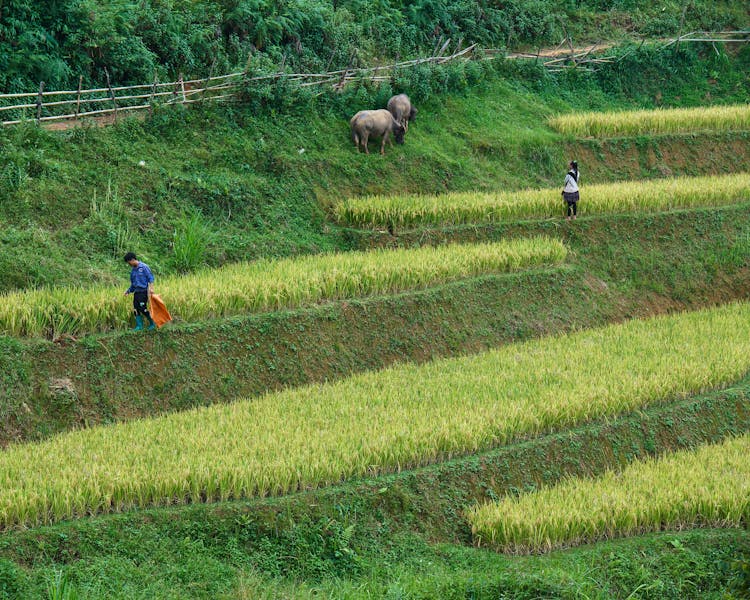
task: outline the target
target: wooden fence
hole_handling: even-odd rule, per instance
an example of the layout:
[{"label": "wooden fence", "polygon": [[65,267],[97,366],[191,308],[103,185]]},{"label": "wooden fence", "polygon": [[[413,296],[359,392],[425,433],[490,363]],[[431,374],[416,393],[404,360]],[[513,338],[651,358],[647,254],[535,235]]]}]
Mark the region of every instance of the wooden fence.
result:
[{"label": "wooden fence", "polygon": [[[282,65],[277,73],[252,76],[246,71],[198,79],[159,83],[156,79],[150,84],[127,86],[111,86],[109,73],[105,71],[107,87],[83,90],[81,76],[77,91],[45,91],[45,83],[41,82],[37,92],[0,94],[0,124],[11,125],[31,120],[39,122],[78,120],[83,117],[94,117],[112,115],[115,121],[120,113],[145,110],[152,111],[156,105],[181,104],[223,100],[235,97],[244,86],[254,82],[284,79],[297,82],[301,87],[327,87],[334,90],[340,90],[353,81],[383,82],[391,80],[399,69],[405,69],[424,64],[437,64],[472,58],[476,45],[461,49],[461,39],[452,52],[448,54],[451,40],[442,38],[437,41],[432,56],[385,65],[370,67],[353,67],[355,54],[346,69],[319,73],[286,73]],[[607,45],[597,44],[584,48],[575,48],[567,35],[556,49],[531,53],[506,54],[502,49],[483,49],[482,58],[534,59],[553,72],[569,68],[590,69],[599,64],[620,60],[625,56],[609,57],[598,54],[606,49]],[[669,40],[661,40],[663,49],[675,44],[692,42],[715,43],[750,43],[750,30],[721,32],[690,32]]]},{"label": "wooden fence", "polygon": [[446,55],[451,39],[438,44],[432,56],[380,66],[368,67],[353,67],[354,54],[347,69],[314,74],[280,72],[254,76],[241,72],[198,79],[184,80],[181,76],[177,81],[162,83],[155,80],[150,84],[126,86],[111,86],[109,75],[105,70],[107,87],[91,89],[82,89],[82,76],[77,90],[59,91],[45,91],[45,83],[41,81],[38,92],[0,94],[0,116],[2,125],[11,125],[33,120],[42,123],[53,121],[79,120],[84,117],[96,117],[111,115],[116,119],[121,113],[145,110],[152,111],[157,105],[180,104],[224,100],[236,96],[242,87],[253,82],[287,80],[298,82],[301,87],[328,87],[334,90],[340,90],[353,81],[367,80],[374,82],[390,81],[399,69],[411,68],[424,64],[438,64],[470,58],[476,44],[461,50],[460,43],[452,53]]}]

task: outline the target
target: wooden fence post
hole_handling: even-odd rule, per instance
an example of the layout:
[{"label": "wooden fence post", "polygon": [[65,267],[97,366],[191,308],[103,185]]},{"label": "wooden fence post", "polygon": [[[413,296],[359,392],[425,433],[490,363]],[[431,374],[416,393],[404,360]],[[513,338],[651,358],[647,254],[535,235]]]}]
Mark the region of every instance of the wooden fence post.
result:
[{"label": "wooden fence post", "polygon": [[396,79],[398,67],[398,63],[400,58],[400,54],[398,52],[395,57],[395,59],[394,64],[392,68],[391,81],[391,86],[394,91],[396,87]]},{"label": "wooden fence post", "polygon": [[248,52],[248,57],[246,61],[245,67],[243,71],[243,77],[245,77],[246,78],[250,69],[251,63],[253,57],[252,52]]},{"label": "wooden fence post", "polygon": [[334,87],[339,91],[341,91],[345,85],[346,78],[354,63],[355,58],[357,54],[356,48],[352,53],[348,65],[344,71],[340,80],[338,84]]},{"label": "wooden fence post", "polygon": [[203,85],[203,89],[201,93],[201,105],[204,102],[207,89],[213,75],[214,68],[216,63],[216,59],[214,59],[210,68],[208,75],[204,81]]},{"label": "wooden fence post", "polygon": [[431,57],[435,57],[441,44],[442,44],[444,37],[441,33],[436,43],[431,54]]},{"label": "wooden fence post", "polygon": [[283,53],[282,59],[279,65],[279,70],[277,75],[275,79],[275,83],[277,84],[283,73],[283,71],[285,67],[286,58],[287,58],[286,52]]},{"label": "wooden fence post", "polygon": [[77,95],[75,115],[75,120],[77,121],[79,116],[80,108],[80,104],[82,89],[82,83],[83,77],[81,74],[79,77],[79,82],[78,86]]},{"label": "wooden fence post", "polygon": [[115,95],[111,85],[110,77],[107,69],[108,68],[104,67],[107,85],[109,91],[110,97],[113,103],[114,109],[114,121],[117,122],[118,116],[118,108]]},{"label": "wooden fence post", "polygon": [[38,123],[40,122],[42,113],[43,99],[43,95],[45,84],[42,80],[40,83],[38,95],[36,105],[37,112],[36,119]]},{"label": "wooden fence post", "polygon": [[151,88],[151,93],[149,99],[149,115],[152,116],[153,114],[153,107],[154,97],[156,92],[157,78],[157,72],[158,71],[154,70],[154,77],[153,82]]},{"label": "wooden fence post", "polygon": [[185,103],[186,99],[185,89],[183,75],[181,72],[179,75],[179,82],[182,96],[182,100],[183,104]]}]

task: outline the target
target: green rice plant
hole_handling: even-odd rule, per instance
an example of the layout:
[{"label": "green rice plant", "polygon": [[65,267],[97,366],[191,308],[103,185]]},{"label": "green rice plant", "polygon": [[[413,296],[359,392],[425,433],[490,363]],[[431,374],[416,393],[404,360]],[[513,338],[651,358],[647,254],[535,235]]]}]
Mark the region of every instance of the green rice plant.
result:
[{"label": "green rice plant", "polygon": [[[389,293],[432,286],[458,279],[492,273],[507,272],[562,262],[568,252],[561,242],[545,237],[489,243],[317,255],[278,260],[267,260],[229,265],[215,270],[203,270],[187,276],[157,279],[154,290],[164,298],[174,316],[185,321],[195,321],[232,315],[297,307],[323,301]],[[123,272],[123,289],[118,290],[109,286],[98,286],[87,288],[46,288],[8,293],[0,296],[0,333],[16,336],[53,336],[61,333],[84,334],[126,327],[131,312],[130,301],[122,296],[128,272]]]},{"label": "green rice plant", "polygon": [[232,499],[281,494],[328,485],[350,478],[398,470],[496,447],[517,439],[564,428],[722,386],[739,379],[750,369],[750,304],[738,303],[702,311],[614,325],[608,327],[510,345],[472,356],[441,360],[422,365],[404,364],[330,383],[295,388],[225,405],[206,407],[156,418],[66,433],[42,442],[8,446],[0,455],[0,527],[48,523],[67,518],[153,505]]},{"label": "green rice plant", "polygon": [[[564,215],[564,207],[560,188],[553,188],[491,193],[470,192],[445,194],[434,196],[414,195],[392,196],[376,196],[347,199],[334,208],[336,218],[340,223],[368,227],[383,227],[388,226],[402,228],[423,225],[449,225],[491,223],[527,219],[539,219]],[[743,173],[723,176],[687,177],[640,181],[628,181],[608,184],[584,185],[578,207],[579,213],[584,215],[628,212],[661,211],[684,208],[733,204],[750,201],[750,174]]]},{"label": "green rice plant", "polygon": [[468,513],[476,543],[513,553],[542,552],[565,546],[581,544],[607,538],[640,534],[645,532],[704,525],[724,527],[741,525],[750,515],[750,434],[713,445],[708,445],[692,451],[683,451],[659,458],[636,462],[628,466],[621,473],[609,472],[595,479],[575,478],[536,492],[474,507]]},{"label": "green rice plant", "polygon": [[548,120],[549,126],[563,134],[579,137],[603,137],[702,132],[741,131],[750,129],[750,104],[672,109],[662,109],[630,111],[573,113],[556,116]]}]

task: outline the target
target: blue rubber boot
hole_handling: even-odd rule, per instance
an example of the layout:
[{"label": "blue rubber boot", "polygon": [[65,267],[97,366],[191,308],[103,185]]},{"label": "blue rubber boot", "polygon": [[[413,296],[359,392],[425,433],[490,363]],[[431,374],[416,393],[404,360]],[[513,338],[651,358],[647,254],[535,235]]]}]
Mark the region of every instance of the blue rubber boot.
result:
[{"label": "blue rubber boot", "polygon": [[133,329],[133,331],[138,331],[143,329],[143,317],[140,315],[136,315],[135,319],[136,321],[136,325]]},{"label": "blue rubber boot", "polygon": [[151,317],[149,315],[148,319],[150,324],[149,325],[147,328],[148,330],[152,330],[156,329],[156,327],[155,323]]}]

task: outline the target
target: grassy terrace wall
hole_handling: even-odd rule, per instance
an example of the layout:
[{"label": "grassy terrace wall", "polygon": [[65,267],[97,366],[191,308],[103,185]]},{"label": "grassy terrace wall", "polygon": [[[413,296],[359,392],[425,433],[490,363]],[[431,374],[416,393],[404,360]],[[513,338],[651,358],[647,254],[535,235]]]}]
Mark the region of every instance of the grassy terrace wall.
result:
[{"label": "grassy terrace wall", "polygon": [[350,231],[350,244],[364,247],[435,242],[447,239],[498,239],[544,233],[562,238],[572,252],[567,264],[560,268],[472,279],[420,292],[387,297],[331,303],[316,308],[187,325],[153,335],[120,334],[88,337],[77,343],[22,342],[4,337],[0,342],[2,441],[40,438],[70,428],[203,405],[385,366],[399,360],[425,361],[435,357],[467,353],[511,341],[683,308],[694,308],[745,296],[750,277],[750,219],[745,206],[719,209],[577,220],[572,228],[558,221],[418,232],[396,238],[384,233]]}]

